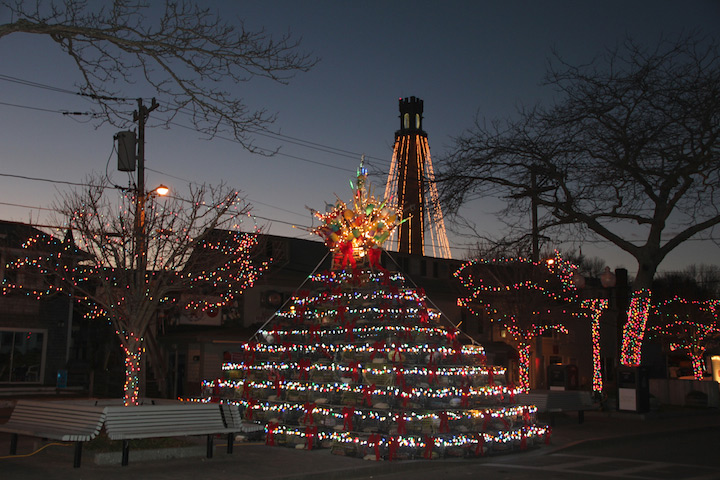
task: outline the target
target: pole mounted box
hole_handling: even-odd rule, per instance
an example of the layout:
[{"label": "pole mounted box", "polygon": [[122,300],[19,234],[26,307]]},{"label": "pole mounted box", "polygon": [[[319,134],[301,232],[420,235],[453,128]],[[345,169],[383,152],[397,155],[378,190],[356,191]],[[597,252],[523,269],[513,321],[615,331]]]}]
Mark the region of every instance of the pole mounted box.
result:
[{"label": "pole mounted box", "polygon": [[137,158],[136,151],[136,146],[137,144],[135,131],[122,131],[117,133],[115,137],[117,141],[118,169],[119,171],[130,172],[135,171]]}]

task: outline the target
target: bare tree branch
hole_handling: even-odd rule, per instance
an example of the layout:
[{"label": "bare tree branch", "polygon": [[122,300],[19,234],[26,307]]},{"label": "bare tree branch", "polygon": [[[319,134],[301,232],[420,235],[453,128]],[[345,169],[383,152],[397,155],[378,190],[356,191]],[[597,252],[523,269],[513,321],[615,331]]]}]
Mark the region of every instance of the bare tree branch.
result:
[{"label": "bare tree branch", "polygon": [[298,50],[299,42],[287,34],[276,40],[263,30],[247,31],[242,22],[228,23],[210,9],[188,1],[167,1],[162,10],[146,1],[115,0],[98,4],[84,0],[68,0],[27,2],[3,0],[0,7],[11,14],[12,22],[0,26],[0,38],[15,33],[27,33],[47,36],[59,45],[73,60],[84,80],[80,91],[95,100],[102,111],[101,121],[118,126],[126,126],[132,119],[120,97],[139,97],[138,93],[129,93],[128,87],[146,92],[161,99],[164,123],[168,124],[180,113],[187,114],[192,120],[194,128],[210,138],[229,131],[245,148],[255,151],[248,131],[265,128],[275,117],[264,110],[253,111],[236,93],[238,84],[257,78],[265,78],[275,82],[286,83],[298,72],[307,72],[318,60]]},{"label": "bare tree branch", "polygon": [[[468,202],[486,196],[502,196],[509,204],[502,213],[519,235],[508,240],[523,238],[530,226],[526,219],[532,201],[540,210],[540,232],[562,241],[569,225],[610,241],[636,258],[639,265],[635,288],[649,288],[656,269],[665,256],[681,243],[720,224],[717,194],[720,183],[720,58],[717,41],[693,33],[672,41],[663,40],[653,49],[647,49],[630,40],[587,65],[572,66],[557,55],[547,72],[546,84],[558,92],[555,105],[519,110],[516,119],[488,124],[477,119],[473,128],[455,140],[455,149],[440,162],[437,177],[443,210],[456,218]],[[645,242],[635,242],[627,235],[629,226],[645,235]],[[537,189],[531,189],[530,175],[535,175]]]}]

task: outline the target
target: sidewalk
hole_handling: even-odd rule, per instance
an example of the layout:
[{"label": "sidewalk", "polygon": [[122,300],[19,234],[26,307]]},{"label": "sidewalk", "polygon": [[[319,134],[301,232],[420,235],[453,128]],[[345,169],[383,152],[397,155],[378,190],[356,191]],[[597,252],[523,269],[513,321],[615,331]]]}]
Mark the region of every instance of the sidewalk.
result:
[{"label": "sidewalk", "polygon": [[[366,478],[387,474],[400,474],[411,477],[413,471],[426,471],[438,468],[447,469],[465,462],[516,462],[532,463],[534,458],[559,452],[580,444],[610,442],[618,438],[669,435],[676,432],[714,427],[720,429],[720,412],[716,409],[677,409],[644,414],[614,412],[586,412],[584,422],[579,424],[576,414],[558,415],[554,418],[550,444],[515,454],[472,459],[418,460],[399,462],[376,462],[334,455],[328,450],[307,451],[281,447],[269,447],[256,443],[237,443],[233,454],[226,455],[224,441],[217,440],[213,459],[199,457],[145,461],[132,460],[134,451],[130,451],[130,464],[124,468],[119,465],[95,465],[92,453],[84,448],[82,466],[78,470],[72,467],[73,447],[53,444],[31,456],[6,458],[9,451],[9,434],[0,434],[0,476],[5,480],[46,480],[69,477],[92,480],[126,480],[130,478],[161,480],[199,480],[203,478],[226,479],[284,479],[288,480]],[[21,437],[18,448],[19,454],[30,454],[45,445],[40,439]],[[6,421],[9,411],[6,404],[0,406],[0,424]],[[540,417],[541,421],[549,423],[549,418]]]}]

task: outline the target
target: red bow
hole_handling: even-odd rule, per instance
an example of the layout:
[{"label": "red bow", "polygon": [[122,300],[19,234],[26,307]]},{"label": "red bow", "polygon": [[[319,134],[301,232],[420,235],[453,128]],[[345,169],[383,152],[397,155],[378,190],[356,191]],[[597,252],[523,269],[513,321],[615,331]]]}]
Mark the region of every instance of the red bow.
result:
[{"label": "red bow", "polygon": [[546,430],[545,439],[545,444],[550,444],[551,432],[551,427],[548,426]]},{"label": "red bow", "polygon": [[491,366],[489,369],[488,367],[488,372],[487,377],[488,375],[488,385],[492,386],[493,384],[494,386],[494,372]]},{"label": "red bow", "polygon": [[337,307],[337,312],[335,320],[336,323],[343,323],[345,319],[345,313],[347,309],[346,305],[341,305]]},{"label": "red bow", "polygon": [[255,349],[257,345],[255,342],[248,342],[244,357],[244,362],[246,366],[250,366],[254,363],[255,359]]},{"label": "red bow", "polygon": [[373,434],[368,438],[367,445],[369,446],[373,444],[374,444],[374,449],[376,457],[376,461],[380,461],[380,450],[379,452],[380,435],[378,434]]},{"label": "red bow", "polygon": [[252,420],[253,416],[253,407],[257,404],[257,400],[251,398],[249,399],[248,400],[248,405],[245,410],[245,418],[248,420]]},{"label": "red bow", "polygon": [[351,241],[340,243],[339,250],[341,254],[341,266],[346,269],[349,264],[354,270],[356,263],[353,254],[353,246]]},{"label": "red bow", "polygon": [[402,354],[397,348],[391,352],[390,360],[393,362],[401,362],[402,360]]},{"label": "red bow", "polygon": [[423,323],[429,323],[429,314],[426,308],[422,308],[419,312],[420,316],[420,322]]},{"label": "red bow", "polygon": [[371,248],[367,250],[367,255],[370,267],[373,268],[384,269],[380,264],[381,254],[382,250],[379,248]]},{"label": "red bow", "polygon": [[524,427],[522,427],[521,432],[521,439],[520,448],[521,450],[525,450],[527,447],[526,428]]},{"label": "red bow", "polygon": [[249,381],[247,379],[243,382],[242,397],[243,398],[250,398],[251,388],[249,385]]},{"label": "red bow", "polygon": [[397,452],[399,448],[399,443],[397,438],[393,437],[390,438],[389,447],[389,456],[388,460],[391,461],[396,458]]},{"label": "red bow", "polygon": [[433,383],[437,382],[437,366],[433,360],[432,355],[427,365],[428,373],[428,383],[433,384]]},{"label": "red bow", "polygon": [[469,392],[470,388],[469,386],[465,386],[462,390],[461,401],[461,406],[464,407],[468,407],[469,405]]},{"label": "red bow", "polygon": [[483,423],[482,428],[484,432],[487,428],[488,424],[492,418],[492,415],[490,414],[491,413],[487,411],[483,413]]},{"label": "red bow", "polygon": [[528,406],[524,406],[523,409],[523,415],[524,423],[526,426],[529,422],[530,424],[530,417],[529,408]]},{"label": "red bow", "polygon": [[425,435],[424,439],[425,447],[423,455],[423,457],[427,459],[431,459],[432,457],[432,452],[434,445],[435,447],[434,437],[427,435]]},{"label": "red bow", "polygon": [[381,341],[377,341],[379,342],[374,342],[372,348],[373,348],[373,352],[370,359],[372,361],[375,357],[375,356],[381,349],[385,347],[385,343]]},{"label": "red bow", "polygon": [[280,396],[281,392],[281,385],[284,381],[285,380],[283,376],[279,374],[277,374],[274,381],[276,393],[277,396]]},{"label": "red bow", "polygon": [[349,366],[352,370],[352,377],[353,381],[357,382],[359,378],[359,362],[357,361],[350,361]]},{"label": "red bow", "polygon": [[352,421],[354,413],[354,408],[350,407],[344,407],[342,411],[344,422],[343,427],[344,431],[353,431],[353,425]]},{"label": "red bow", "polygon": [[398,364],[400,365],[395,366],[396,381],[395,383],[403,389],[405,388],[405,382],[403,368],[402,364]]},{"label": "red bow", "polygon": [[305,415],[303,419],[303,423],[307,425],[308,424],[314,424],[314,419],[312,414],[316,406],[316,404],[314,403],[306,402],[304,407],[305,411]]},{"label": "red bow", "polygon": [[476,457],[478,455],[484,456],[484,444],[485,440],[484,435],[480,434],[478,436],[478,442],[476,448],[475,453]]},{"label": "red bow", "polygon": [[355,320],[347,322],[343,325],[346,331],[345,332],[345,339],[352,341],[354,340],[354,329],[356,322]]},{"label": "red bow", "polygon": [[446,411],[441,411],[438,415],[440,419],[439,432],[442,433],[448,433],[449,431],[449,420],[448,415]]},{"label": "red bow", "polygon": [[333,358],[331,354],[329,353],[325,347],[321,346],[317,348],[323,355],[329,359],[331,359]]},{"label": "red bow", "polygon": [[399,412],[395,419],[397,424],[397,432],[400,436],[401,435],[406,433],[406,420],[404,414],[405,413]]},{"label": "red bow", "polygon": [[314,324],[309,326],[309,335],[311,340],[318,342],[320,341],[320,337],[318,333],[319,329],[318,325]]},{"label": "red bow", "polygon": [[462,345],[459,341],[455,339],[452,343],[452,347],[454,350],[453,358],[458,359],[459,359],[462,352]]},{"label": "red bow", "polygon": [[267,424],[266,445],[275,445],[275,431],[279,426],[279,424],[275,422],[271,422]]},{"label": "red bow", "polygon": [[315,435],[317,435],[317,427],[315,426],[312,427],[308,426],[305,431],[306,443],[306,447],[308,450],[312,450],[313,446],[313,440]]},{"label": "red bow", "polygon": [[307,358],[303,358],[298,361],[298,366],[300,370],[299,377],[299,379],[303,380],[308,380],[308,370],[311,365],[311,360]]}]

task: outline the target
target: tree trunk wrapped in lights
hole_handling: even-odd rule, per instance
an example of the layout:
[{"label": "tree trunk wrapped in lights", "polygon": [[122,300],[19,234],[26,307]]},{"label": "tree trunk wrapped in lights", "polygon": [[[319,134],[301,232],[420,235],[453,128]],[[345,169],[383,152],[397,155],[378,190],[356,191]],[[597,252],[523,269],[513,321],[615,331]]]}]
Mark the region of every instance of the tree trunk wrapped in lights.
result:
[{"label": "tree trunk wrapped in lights", "polygon": [[241,405],[245,420],[265,426],[265,443],[307,449],[326,447],[341,455],[389,460],[446,456],[475,456],[523,449],[544,440],[549,430],[534,423],[535,407],[515,404],[516,389],[505,382],[505,368],[487,365],[482,346],[463,343],[462,333],[433,307],[421,289],[411,286],[401,273],[387,271],[368,250],[380,248],[388,230],[401,223],[394,212],[366,192],[364,169],[360,168],[352,206],[339,202],[334,210],[319,216],[322,224],[317,230],[335,255],[332,270],[310,275],[312,287],[301,289],[239,351],[229,354],[223,366],[227,378],[204,382],[206,397],[218,396],[222,401]]}]

